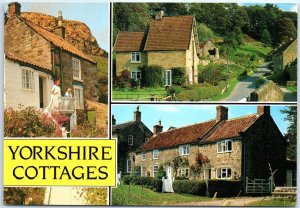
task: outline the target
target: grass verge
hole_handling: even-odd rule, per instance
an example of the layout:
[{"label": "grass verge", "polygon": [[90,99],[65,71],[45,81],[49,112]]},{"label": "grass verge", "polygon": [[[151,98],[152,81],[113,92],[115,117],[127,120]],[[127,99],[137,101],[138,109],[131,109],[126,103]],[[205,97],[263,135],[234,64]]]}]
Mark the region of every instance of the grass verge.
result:
[{"label": "grass verge", "polygon": [[227,91],[226,91],[222,94],[220,94],[216,96],[209,100],[212,101],[219,101],[226,98],[227,97],[231,94],[235,87],[239,82],[241,80],[237,79],[233,79],[229,84],[229,87]]},{"label": "grass verge", "polygon": [[135,99],[144,100],[149,100],[151,96],[155,95],[157,97],[166,97],[166,93],[167,94],[164,88],[141,88],[143,89],[135,88],[130,88],[118,89],[114,88],[112,92],[112,99],[115,100],[131,100]]},{"label": "grass verge", "polygon": [[263,206],[280,207],[292,207],[296,206],[296,201],[292,200],[275,199],[265,199],[267,200],[255,201],[257,202],[252,202],[246,205],[247,206],[255,206],[255,207],[259,206]]},{"label": "grass verge", "polygon": [[132,185],[118,185],[118,187],[112,189],[112,205],[116,206],[119,205],[169,205],[188,202],[195,202],[203,200],[208,200],[211,198],[191,195],[171,193],[161,193],[155,192],[147,188],[143,188],[142,186]]}]

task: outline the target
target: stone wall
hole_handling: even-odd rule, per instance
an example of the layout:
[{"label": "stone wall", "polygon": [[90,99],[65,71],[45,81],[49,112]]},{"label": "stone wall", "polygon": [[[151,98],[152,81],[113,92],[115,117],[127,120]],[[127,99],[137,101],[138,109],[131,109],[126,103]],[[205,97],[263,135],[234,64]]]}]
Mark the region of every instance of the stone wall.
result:
[{"label": "stone wall", "polygon": [[181,67],[185,68],[186,66],[186,52],[185,50],[183,51],[148,51],[148,66],[151,65],[159,65],[166,69],[169,69],[175,67]]},{"label": "stone wall", "polygon": [[4,27],[4,37],[5,49],[15,54],[20,54],[22,58],[22,56],[27,57],[27,59],[32,59],[48,68],[52,68],[51,59],[51,52],[50,43],[43,38],[35,32],[28,26],[18,18],[14,16],[8,19]]},{"label": "stone wall", "polygon": [[294,61],[297,57],[297,41],[294,41],[283,53],[283,68],[285,69],[288,64]]},{"label": "stone wall", "polygon": [[199,59],[197,53],[196,45],[195,40],[194,30],[193,30],[191,35],[191,39],[190,43],[189,50],[186,51],[186,66],[188,78],[188,81],[191,83],[198,83],[198,71]]},{"label": "stone wall", "polygon": [[264,84],[256,90],[250,94],[250,101],[266,101],[270,102],[279,101],[283,101],[284,94],[281,89],[277,86],[277,84],[272,81],[268,81],[268,82]]},{"label": "stone wall", "polygon": [[131,71],[133,70],[137,70],[139,66],[147,65],[147,54],[143,52],[142,53],[142,58],[140,63],[131,63],[131,52],[116,52],[116,75],[119,76],[123,70],[127,70]]}]

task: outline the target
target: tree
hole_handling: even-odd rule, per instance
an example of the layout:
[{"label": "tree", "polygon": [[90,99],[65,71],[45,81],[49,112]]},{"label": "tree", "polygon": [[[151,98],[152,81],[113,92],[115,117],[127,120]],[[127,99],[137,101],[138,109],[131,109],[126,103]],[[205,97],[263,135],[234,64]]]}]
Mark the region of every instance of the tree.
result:
[{"label": "tree", "polygon": [[216,38],[216,37],[213,31],[203,23],[198,23],[197,26],[197,30],[199,34],[202,34],[198,36],[198,38],[200,42],[205,41],[209,39],[213,39]]},{"label": "tree", "polygon": [[276,21],[275,26],[277,32],[276,33],[276,38],[275,40],[277,44],[279,44],[283,42],[287,43],[290,39],[295,39],[297,36],[297,30],[294,25],[293,21],[290,18],[286,17],[282,17],[284,18],[280,18]]},{"label": "tree", "polygon": [[280,111],[287,116],[283,119],[289,122],[289,128],[288,126],[286,137],[287,137],[289,141],[289,145],[287,149],[287,154],[288,158],[295,160],[296,160],[297,156],[297,106],[289,106],[285,109]]},{"label": "tree", "polygon": [[268,44],[272,44],[272,38],[270,32],[266,29],[264,29],[261,34],[261,41],[264,43]]}]

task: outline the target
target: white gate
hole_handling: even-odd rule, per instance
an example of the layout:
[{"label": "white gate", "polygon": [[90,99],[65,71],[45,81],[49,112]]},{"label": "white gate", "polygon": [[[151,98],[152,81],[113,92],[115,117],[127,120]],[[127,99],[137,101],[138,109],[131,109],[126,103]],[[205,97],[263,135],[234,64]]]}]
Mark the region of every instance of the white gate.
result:
[{"label": "white gate", "polygon": [[272,192],[272,183],[271,179],[249,179],[247,176],[246,179],[246,194],[254,194],[252,193],[259,194],[271,194]]}]

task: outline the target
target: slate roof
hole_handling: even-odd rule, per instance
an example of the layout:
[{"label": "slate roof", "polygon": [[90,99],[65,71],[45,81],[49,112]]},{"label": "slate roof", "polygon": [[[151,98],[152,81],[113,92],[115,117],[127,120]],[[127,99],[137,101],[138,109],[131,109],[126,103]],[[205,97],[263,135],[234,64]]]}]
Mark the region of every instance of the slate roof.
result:
[{"label": "slate roof", "polygon": [[35,66],[40,68],[43,69],[51,71],[52,69],[48,67],[46,67],[46,65],[37,61],[30,59],[26,58],[28,57],[23,56],[20,54],[16,54],[12,52],[5,49],[4,51],[5,55],[5,57],[11,60],[17,61],[23,63]]},{"label": "slate roof", "polygon": [[253,114],[246,116],[240,117],[219,122],[216,122],[216,120],[213,120],[179,128],[165,132],[163,132],[149,139],[148,141],[141,145],[140,149],[141,151],[145,150],[162,149],[174,147],[180,145],[194,143],[199,141],[201,143],[211,142],[215,142],[220,140],[239,137],[241,132],[244,132],[261,117],[262,114]]},{"label": "slate roof", "polygon": [[142,51],[144,47],[145,41],[145,32],[119,32],[118,36],[117,36],[114,48],[114,51],[119,52],[127,52]]},{"label": "slate roof", "polygon": [[150,24],[149,28],[147,32],[119,32],[115,43],[114,50],[116,52],[144,51],[170,50],[185,50],[189,49],[190,40],[193,27],[193,23],[194,19],[193,16],[177,16],[167,17],[167,16],[162,18],[162,20],[152,20]]},{"label": "slate roof", "polygon": [[127,127],[130,126],[130,125],[135,123],[135,121],[131,121],[127,122],[115,125],[112,126],[112,131],[113,133],[117,131],[118,130],[122,130]]},{"label": "slate roof", "polygon": [[73,45],[58,35],[52,32],[33,23],[29,21],[27,21],[22,18],[18,16],[18,18],[26,24],[32,29],[44,38],[49,41],[54,45],[64,50],[76,55],[93,63],[97,63],[95,61],[83,52]]}]

